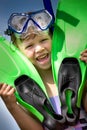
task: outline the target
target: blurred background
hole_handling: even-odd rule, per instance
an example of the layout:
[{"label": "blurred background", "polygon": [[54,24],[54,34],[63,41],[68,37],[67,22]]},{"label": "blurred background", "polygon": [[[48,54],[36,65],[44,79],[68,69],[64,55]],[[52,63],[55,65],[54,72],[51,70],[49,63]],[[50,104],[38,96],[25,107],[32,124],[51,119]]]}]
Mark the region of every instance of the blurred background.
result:
[{"label": "blurred background", "polygon": [[[24,0],[20,1],[16,0],[12,1],[14,0],[3,0],[1,1],[0,2],[0,35],[4,36],[5,37],[9,40],[9,37],[4,34],[5,29],[6,31],[7,25],[7,21],[9,17],[12,14],[10,13],[21,12],[33,11],[37,10],[44,9],[43,0]],[[13,117],[12,116],[7,109],[2,99],[0,97],[0,130],[20,130],[20,129],[17,124]],[[55,15],[56,13],[57,4],[58,0],[51,0],[52,5],[54,13]]]}]

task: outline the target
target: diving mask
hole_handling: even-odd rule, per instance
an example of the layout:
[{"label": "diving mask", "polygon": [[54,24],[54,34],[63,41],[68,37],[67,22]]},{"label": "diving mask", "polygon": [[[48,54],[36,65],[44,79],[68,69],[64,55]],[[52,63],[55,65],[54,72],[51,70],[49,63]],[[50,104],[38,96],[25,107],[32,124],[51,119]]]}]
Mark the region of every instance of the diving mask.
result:
[{"label": "diving mask", "polygon": [[39,31],[39,30],[42,31],[47,30],[52,24],[53,23],[53,19],[50,13],[46,10],[41,10],[36,12],[30,13],[13,13],[10,17],[8,21],[8,29],[12,31],[13,32],[20,34],[27,32],[27,30],[31,32],[33,31],[31,30],[36,31],[34,30]]}]

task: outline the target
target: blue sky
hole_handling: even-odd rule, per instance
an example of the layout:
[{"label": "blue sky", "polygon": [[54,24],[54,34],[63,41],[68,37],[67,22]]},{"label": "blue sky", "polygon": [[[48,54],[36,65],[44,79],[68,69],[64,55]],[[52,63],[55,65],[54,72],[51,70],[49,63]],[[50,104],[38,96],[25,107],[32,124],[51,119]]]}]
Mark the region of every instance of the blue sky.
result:
[{"label": "blue sky", "polygon": [[[22,12],[33,11],[37,10],[42,9],[44,8],[43,4],[43,0],[1,0],[0,3],[0,35],[2,35],[6,37],[7,39],[8,37],[4,35],[4,31],[6,30],[7,26],[7,21],[9,17],[12,14],[10,13],[18,12]],[[20,130],[18,126],[13,118],[6,108],[6,107],[2,100],[1,99],[0,97],[0,130]],[[57,2],[59,0],[51,0],[52,4],[52,6],[55,14],[56,10]]]}]

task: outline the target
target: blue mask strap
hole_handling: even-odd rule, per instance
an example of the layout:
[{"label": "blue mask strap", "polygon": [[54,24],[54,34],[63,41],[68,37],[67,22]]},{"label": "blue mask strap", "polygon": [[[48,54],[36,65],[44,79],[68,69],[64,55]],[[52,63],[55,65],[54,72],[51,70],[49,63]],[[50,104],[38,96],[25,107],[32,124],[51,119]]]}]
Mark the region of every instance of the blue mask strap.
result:
[{"label": "blue mask strap", "polygon": [[[55,17],[52,6],[51,0],[43,0],[44,8],[52,15],[53,19],[53,21],[55,21]],[[52,29],[53,31],[53,26]]]}]

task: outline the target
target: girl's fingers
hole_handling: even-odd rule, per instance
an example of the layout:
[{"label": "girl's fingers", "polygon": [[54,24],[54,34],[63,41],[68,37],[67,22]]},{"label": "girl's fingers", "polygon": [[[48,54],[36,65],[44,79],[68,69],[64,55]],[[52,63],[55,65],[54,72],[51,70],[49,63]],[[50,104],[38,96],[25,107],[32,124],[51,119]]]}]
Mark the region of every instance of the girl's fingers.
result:
[{"label": "girl's fingers", "polygon": [[81,55],[85,53],[87,53],[87,49],[85,49],[85,50],[81,52]]},{"label": "girl's fingers", "polygon": [[[11,90],[13,90],[15,89],[13,88],[9,85],[7,85],[3,92],[3,95],[8,95]],[[14,92],[15,91],[13,91],[13,92]]]},{"label": "girl's fingers", "polygon": [[15,89],[13,88],[11,88],[10,91],[8,91],[7,95],[12,95],[15,91]]},{"label": "girl's fingers", "polygon": [[80,57],[80,60],[85,61],[83,62],[87,63],[87,57]]},{"label": "girl's fingers", "polygon": [[0,84],[0,95],[2,95],[2,94],[6,88],[7,85],[5,84]]},{"label": "girl's fingers", "polygon": [[0,94],[1,96],[5,96],[13,94],[15,92],[15,88],[14,88],[11,86],[6,84],[2,84],[2,86],[0,83]]},{"label": "girl's fingers", "polygon": [[80,60],[85,61],[83,62],[87,63],[87,49],[83,51],[80,56]]},{"label": "girl's fingers", "polygon": [[87,57],[87,53],[84,53],[80,55],[83,57]]}]

